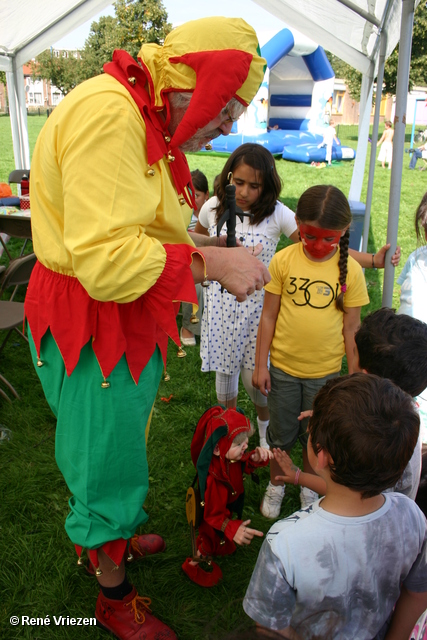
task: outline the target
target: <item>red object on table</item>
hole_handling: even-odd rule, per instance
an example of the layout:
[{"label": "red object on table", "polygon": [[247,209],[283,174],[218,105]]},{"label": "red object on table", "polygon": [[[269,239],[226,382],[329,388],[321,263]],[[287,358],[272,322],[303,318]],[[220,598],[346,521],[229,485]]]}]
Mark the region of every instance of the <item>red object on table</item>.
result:
[{"label": "red object on table", "polygon": [[30,200],[29,195],[25,195],[20,197],[20,209],[30,209]]},{"label": "red object on table", "polygon": [[29,195],[29,180],[27,179],[28,180],[23,179],[20,184],[21,188],[21,195],[24,196]]}]

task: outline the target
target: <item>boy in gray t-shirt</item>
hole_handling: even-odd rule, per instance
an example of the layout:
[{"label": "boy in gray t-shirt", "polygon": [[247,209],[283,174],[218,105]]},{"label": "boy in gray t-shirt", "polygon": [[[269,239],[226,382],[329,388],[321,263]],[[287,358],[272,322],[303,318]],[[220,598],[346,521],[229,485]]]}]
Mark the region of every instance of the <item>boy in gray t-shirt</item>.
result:
[{"label": "boy in gray t-shirt", "polygon": [[261,626],[280,631],[283,636],[291,639],[388,640],[408,638],[417,619],[427,607],[427,535],[425,518],[414,502],[399,493],[380,493],[397,482],[412,455],[419,431],[419,417],[409,396],[390,381],[373,375],[356,374],[329,381],[316,397],[309,423],[308,454],[312,469],[327,482],[325,498],[273,525],[264,542],[243,603],[246,613]]}]

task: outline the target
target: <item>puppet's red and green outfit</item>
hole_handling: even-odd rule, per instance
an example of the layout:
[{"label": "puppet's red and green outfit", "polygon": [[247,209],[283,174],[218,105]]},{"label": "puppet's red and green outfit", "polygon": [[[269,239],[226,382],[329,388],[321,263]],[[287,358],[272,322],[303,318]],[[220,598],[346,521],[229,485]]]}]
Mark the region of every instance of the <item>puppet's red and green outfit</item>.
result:
[{"label": "puppet's red and green outfit", "polygon": [[[198,529],[198,536],[196,542],[197,549],[203,558],[228,555],[237,549],[233,539],[242,523],[242,515],[244,499],[244,474],[252,474],[256,468],[263,467],[269,464],[269,459],[257,463],[250,459],[254,451],[247,452],[238,460],[230,460],[226,456],[237,436],[242,433],[250,434],[251,426],[249,419],[237,409],[231,408],[226,409],[219,405],[208,409],[199,420],[191,443],[191,456],[196,469],[201,502],[203,506],[203,517]],[[221,576],[219,568],[213,563],[214,571],[211,575],[193,564],[195,559],[190,558],[181,566],[191,579],[202,586],[213,586]]]},{"label": "puppet's red and green outfit", "polygon": [[[195,249],[186,231],[193,206],[189,168],[178,146],[213,119],[233,96],[248,105],[262,80],[264,60],[258,55],[256,35],[244,21],[215,18],[187,23],[167,36],[164,45],[142,45],[139,65],[124,51],[115,51],[113,62],[105,66],[106,73],[79,85],[56,107],[39,136],[31,166],[31,203],[33,242],[38,261],[32,275],[24,308],[31,334],[33,357],[48,400],[57,417],[56,458],[72,494],[66,528],[76,547],[103,548],[118,565],[127,540],[147,517],[143,509],[148,483],[144,432],[158,386],[169,337],[180,343],[174,317],[181,301],[197,303],[190,267]],[[181,90],[194,92],[189,108],[173,136],[168,135],[169,112],[167,93]]]}]

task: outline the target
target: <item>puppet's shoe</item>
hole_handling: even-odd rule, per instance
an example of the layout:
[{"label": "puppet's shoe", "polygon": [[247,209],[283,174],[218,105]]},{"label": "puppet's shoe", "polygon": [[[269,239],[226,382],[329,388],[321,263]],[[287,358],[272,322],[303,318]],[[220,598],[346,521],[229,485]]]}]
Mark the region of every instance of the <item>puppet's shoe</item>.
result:
[{"label": "puppet's shoe", "polygon": [[98,626],[111,633],[120,640],[139,640],[142,638],[160,638],[163,640],[177,640],[177,636],[169,627],[153,616],[149,608],[152,601],[148,598],[138,596],[136,589],[134,587],[132,592],[122,600],[114,600],[105,597],[101,591],[98,596],[95,613]]},{"label": "puppet's shoe", "polygon": [[134,560],[159,553],[164,551],[166,547],[166,544],[162,537],[156,534],[151,534],[139,535],[135,534],[130,541],[129,553],[125,561],[130,562]]},{"label": "puppet's shoe", "polygon": [[210,572],[204,571],[201,567],[199,563],[193,564],[192,558],[187,558],[185,562],[182,565],[182,569],[191,580],[200,586],[205,587],[211,587],[216,585],[222,578],[222,572],[219,566],[215,562],[211,561],[212,571]]}]

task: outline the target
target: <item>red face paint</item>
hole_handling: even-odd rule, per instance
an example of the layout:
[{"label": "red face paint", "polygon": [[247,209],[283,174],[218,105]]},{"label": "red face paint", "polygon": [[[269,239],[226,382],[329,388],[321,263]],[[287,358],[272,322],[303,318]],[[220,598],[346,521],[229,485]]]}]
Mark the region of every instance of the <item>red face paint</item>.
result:
[{"label": "red face paint", "polygon": [[334,230],[321,228],[302,223],[300,223],[299,230],[302,242],[308,253],[314,258],[321,259],[330,254],[338,245],[342,234],[342,230]]}]

